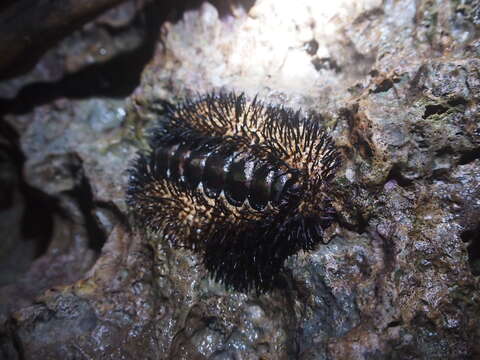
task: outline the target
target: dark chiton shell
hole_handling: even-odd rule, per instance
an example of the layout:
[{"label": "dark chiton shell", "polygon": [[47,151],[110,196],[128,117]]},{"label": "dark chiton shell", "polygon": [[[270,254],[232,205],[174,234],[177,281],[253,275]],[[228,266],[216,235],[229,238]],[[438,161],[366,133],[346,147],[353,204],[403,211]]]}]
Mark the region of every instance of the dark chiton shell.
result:
[{"label": "dark chiton shell", "polygon": [[162,130],[154,131],[150,142],[151,152],[142,154],[132,168],[126,201],[138,224],[157,232],[172,243],[194,249],[202,255],[206,267],[216,279],[237,290],[246,291],[253,289],[265,291],[282,285],[279,275],[286,258],[300,250],[310,250],[322,240],[323,233],[333,220],[334,211],[326,193],[340,161],[332,139],[322,130],[322,118],[315,114],[305,117],[287,108],[264,104],[256,99],[249,100],[241,94],[209,94],[208,96],[176,106],[167,106],[165,115],[168,120]]}]

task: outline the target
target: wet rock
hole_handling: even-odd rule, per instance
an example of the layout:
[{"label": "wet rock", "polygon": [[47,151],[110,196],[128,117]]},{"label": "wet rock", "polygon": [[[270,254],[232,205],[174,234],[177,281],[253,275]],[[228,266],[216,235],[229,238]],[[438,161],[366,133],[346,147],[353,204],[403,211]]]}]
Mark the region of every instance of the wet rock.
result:
[{"label": "wet rock", "polygon": [[140,8],[144,6],[142,1],[131,1],[108,11],[72,34],[46,53],[30,72],[15,78],[10,81],[0,82],[0,98],[13,99],[23,87],[25,89],[30,85],[37,83],[53,83],[90,65],[105,62],[120,54],[134,50],[142,44],[142,29],[135,23],[136,6]]},{"label": "wet rock", "polygon": [[[24,180],[58,204],[52,214],[55,224],[50,244],[25,275],[7,292],[11,300],[0,318],[0,354],[21,354],[25,358],[86,357],[90,358],[231,359],[241,358],[310,359],[472,359],[479,356],[480,322],[479,280],[480,268],[480,155],[478,6],[470,2],[414,1],[341,1],[337,7],[317,2],[292,8],[276,1],[262,0],[247,8],[235,7],[225,14],[208,3],[188,10],[177,20],[163,23],[156,49],[134,93],[127,100],[89,95],[82,99],[60,98],[37,105],[22,114],[14,110],[4,117],[17,130],[25,159]],[[198,256],[184,249],[174,249],[154,235],[142,237],[129,220],[123,199],[128,167],[137,149],[145,147],[145,135],[160,117],[163,100],[173,101],[200,92],[223,89],[241,91],[274,102],[321,113],[343,155],[343,165],[332,190],[339,218],[328,232],[328,242],[309,253],[301,253],[287,259],[284,277],[288,287],[262,295],[236,293],[210,280]],[[114,23],[128,23],[130,16],[120,16]]]}]

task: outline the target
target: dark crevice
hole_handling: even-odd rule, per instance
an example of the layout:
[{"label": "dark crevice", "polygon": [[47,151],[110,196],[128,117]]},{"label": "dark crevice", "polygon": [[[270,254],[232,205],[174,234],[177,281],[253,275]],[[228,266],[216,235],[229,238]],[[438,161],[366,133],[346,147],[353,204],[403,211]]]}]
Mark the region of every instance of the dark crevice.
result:
[{"label": "dark crevice", "polygon": [[57,200],[51,197],[39,190],[23,183],[23,193],[25,196],[25,205],[26,205],[24,217],[22,223],[22,233],[26,239],[34,238],[36,242],[35,253],[35,257],[38,258],[46,252],[52,238],[54,225],[53,222],[53,214],[59,210]]},{"label": "dark crevice", "polygon": [[0,143],[0,211],[6,210],[14,205],[14,195],[15,191],[16,181],[14,174],[15,173],[14,168],[15,166],[12,162],[12,155],[10,155],[9,147],[4,144]]},{"label": "dark crevice", "polygon": [[448,101],[447,103],[450,107],[463,106],[467,105],[468,104],[467,100],[462,97],[457,97]]},{"label": "dark crevice", "polygon": [[395,246],[395,242],[394,235],[397,228],[393,225],[387,225],[385,231],[381,231],[378,225],[375,227],[375,231],[371,232],[374,237],[378,236],[381,240],[383,250],[384,260],[384,271],[389,274],[394,272],[396,260],[395,252],[396,252]]},{"label": "dark crevice", "polygon": [[[24,349],[22,345],[22,342],[15,328],[15,321],[11,317],[5,324],[6,333],[0,335],[0,358],[3,359],[1,356],[5,354],[5,359],[9,359],[26,360]],[[3,347],[4,351],[1,351]]]},{"label": "dark crevice", "polygon": [[[355,206],[349,199],[344,198],[343,200],[344,206],[351,208],[352,210],[351,218],[345,218],[338,214],[335,216],[335,220],[341,227],[358,234],[362,234],[368,231],[370,216],[365,217]],[[351,194],[355,194],[354,190]]]},{"label": "dark crevice", "polygon": [[0,4],[0,12],[5,10],[6,9],[10,6],[14,4],[16,0],[3,0]]},{"label": "dark crevice", "polygon": [[394,165],[390,171],[386,179],[385,183],[394,180],[399,186],[404,187],[408,187],[412,185],[413,184],[413,180],[411,180],[402,175],[400,168],[396,165]]},{"label": "dark crevice", "polygon": [[465,165],[470,163],[478,159],[480,159],[480,148],[477,148],[470,151],[468,151],[461,153],[461,155],[458,161],[458,164],[461,165]]},{"label": "dark crevice", "polygon": [[441,104],[430,104],[432,105],[428,105],[425,107],[425,111],[422,117],[424,119],[426,119],[430,117],[430,116],[443,114],[444,113],[450,109],[446,106]]},{"label": "dark crevice", "polygon": [[362,216],[360,214],[357,218],[358,224],[357,222],[356,230],[355,230],[358,234],[362,234],[366,232],[369,225],[369,223],[368,219],[367,219]]},{"label": "dark crevice", "polygon": [[146,64],[152,57],[158,37],[160,26],[166,13],[165,6],[161,6],[158,2],[152,2],[136,18],[135,23],[145,22],[145,40],[137,49],[123,53],[104,63],[98,63],[88,66],[77,72],[66,76],[57,82],[41,82],[28,85],[23,88],[13,100],[0,99],[0,113],[15,113],[20,114],[29,112],[36,106],[51,102],[61,97],[74,98],[88,98],[98,96],[125,98],[138,86],[141,72]]},{"label": "dark crevice", "polygon": [[394,83],[392,80],[393,79],[384,79],[383,81],[376,85],[376,86],[372,91],[372,93],[375,93],[386,92],[393,87]]},{"label": "dark crevice", "polygon": [[24,347],[22,343],[22,341],[16,330],[16,328],[10,325],[9,326],[10,330],[9,328],[11,334],[12,334],[11,338],[12,338],[13,345],[18,354],[18,360],[24,360],[26,359]]},{"label": "dark crevice", "polygon": [[462,241],[466,243],[467,245],[468,258],[471,271],[474,276],[480,276],[480,223],[477,227],[471,230],[467,230],[462,233],[461,236]]},{"label": "dark crevice", "polygon": [[365,233],[366,232],[369,225],[369,219],[365,218],[361,215],[358,215],[351,220],[353,221],[348,221],[345,219],[339,217],[338,216],[336,220],[341,227],[353,232],[354,232],[360,235]]},{"label": "dark crevice", "polygon": [[[0,193],[6,193],[12,196],[14,192],[18,191],[23,198],[25,208],[21,222],[22,237],[24,241],[34,241],[35,256],[39,258],[47,249],[51,239],[53,231],[53,213],[58,209],[56,200],[26,183],[23,178],[22,173],[25,161],[25,157],[21,151],[17,133],[8,123],[0,119],[0,140],[3,139],[8,142],[2,144],[2,154],[5,158],[2,160],[11,162],[16,174],[16,182],[6,186],[6,183],[0,183]],[[8,202],[2,205],[9,206]],[[7,196],[0,196],[3,198]]]},{"label": "dark crevice", "polygon": [[[88,247],[98,253],[100,253],[102,248],[106,241],[107,235],[96,219],[93,213],[95,206],[93,193],[89,182],[87,178],[83,173],[83,168],[75,168],[79,165],[73,163],[71,171],[73,175],[80,172],[81,176],[79,184],[73,189],[66,192],[69,195],[75,199],[84,217],[86,232],[87,230],[88,242]],[[81,161],[80,166],[81,167]]]},{"label": "dark crevice", "polygon": [[432,104],[426,105],[424,115],[423,113],[422,119],[426,119],[431,116],[436,115],[440,115],[446,112],[450,109],[459,106],[463,106],[467,105],[467,101],[463,98],[461,97],[457,97],[447,101],[446,103],[442,104]]},{"label": "dark crevice", "polygon": [[[59,97],[76,98],[87,98],[97,96],[116,97],[123,98],[131,94],[138,85],[142,71],[153,55],[159,38],[160,28],[163,22],[168,19],[174,22],[180,19],[185,11],[199,7],[204,1],[185,0],[181,1],[150,1],[141,12],[139,12],[130,27],[144,29],[143,43],[136,49],[123,53],[104,63],[96,63],[86,67],[55,82],[39,82],[25,86],[14,99],[0,99],[0,113],[14,113],[19,114],[28,112],[36,106],[51,102]],[[213,2],[221,17],[232,13],[233,6],[241,6],[247,10],[255,4],[253,0],[241,1],[228,1],[218,0]]]},{"label": "dark crevice", "polygon": [[394,320],[387,324],[387,327],[397,327],[401,325],[402,325],[403,322],[400,320]]},{"label": "dark crevice", "polygon": [[360,133],[357,139],[357,143],[359,152],[364,159],[372,159],[373,155],[373,152],[371,147],[369,143],[363,138],[361,134]]},{"label": "dark crevice", "polygon": [[446,155],[447,155],[451,156],[455,154],[455,151],[448,145],[436,150],[435,153],[435,157],[442,157]]}]

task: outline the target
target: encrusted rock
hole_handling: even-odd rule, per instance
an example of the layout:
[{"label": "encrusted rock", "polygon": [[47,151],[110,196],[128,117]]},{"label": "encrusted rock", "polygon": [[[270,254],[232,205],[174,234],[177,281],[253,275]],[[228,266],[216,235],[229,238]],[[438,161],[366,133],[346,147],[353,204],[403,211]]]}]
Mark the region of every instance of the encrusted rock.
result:
[{"label": "encrusted rock", "polygon": [[[133,94],[126,101],[90,94],[84,99],[67,98],[44,102],[21,115],[15,110],[4,117],[18,133],[25,160],[24,181],[60,206],[53,213],[55,234],[48,250],[33,262],[38,274],[27,273],[17,282],[7,297],[23,299],[17,307],[10,301],[0,320],[0,355],[22,356],[26,359],[80,357],[92,358],[235,359],[464,359],[480,357],[480,319],[479,279],[480,271],[480,69],[479,8],[474,2],[414,1],[303,1],[295,3],[261,0],[248,9],[236,6],[222,14],[210,3],[185,11],[180,18],[163,23],[153,56]],[[329,229],[329,242],[308,254],[301,253],[287,260],[285,277],[290,285],[285,289],[260,296],[229,291],[211,280],[196,255],[183,249],[173,249],[160,239],[142,237],[129,223],[124,202],[127,169],[137,150],[145,146],[145,135],[160,117],[162,100],[173,101],[210,90],[238,90],[272,102],[321,113],[345,160],[332,192],[339,215],[336,224]],[[40,274],[51,274],[38,286],[30,286]],[[19,296],[23,288],[29,289],[28,296]]]}]

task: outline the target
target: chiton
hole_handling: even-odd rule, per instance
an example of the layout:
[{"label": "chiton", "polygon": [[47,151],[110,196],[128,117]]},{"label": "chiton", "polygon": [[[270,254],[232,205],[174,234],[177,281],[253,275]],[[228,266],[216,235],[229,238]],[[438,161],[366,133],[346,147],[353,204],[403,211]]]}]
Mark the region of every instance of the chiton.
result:
[{"label": "chiton", "polygon": [[285,259],[301,250],[310,251],[322,240],[325,229],[333,222],[335,211],[327,194],[336,170],[340,164],[340,157],[332,139],[322,128],[322,117],[317,114],[302,116],[300,112],[281,106],[271,105],[233,93],[213,93],[176,105],[166,105],[164,114],[167,121],[153,131],[149,142],[150,151],[141,153],[130,171],[127,203],[138,227],[155,232],[171,244],[189,248],[201,255],[205,266],[216,280],[223,282],[227,287],[246,292],[253,289],[260,292],[283,286],[280,275]]}]

